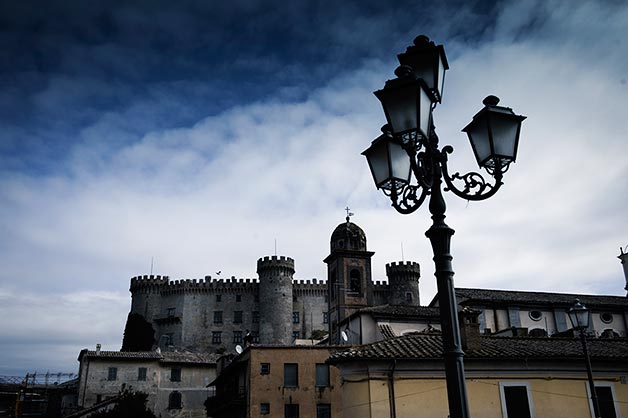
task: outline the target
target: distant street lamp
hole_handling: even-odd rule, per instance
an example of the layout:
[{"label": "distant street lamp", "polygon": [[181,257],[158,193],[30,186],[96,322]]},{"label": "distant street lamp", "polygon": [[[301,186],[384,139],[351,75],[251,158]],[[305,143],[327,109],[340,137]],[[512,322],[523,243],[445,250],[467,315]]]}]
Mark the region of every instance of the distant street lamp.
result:
[{"label": "distant street lamp", "polygon": [[[429,194],[429,207],[433,222],[426,234],[433,248],[441,319],[450,418],[469,418],[461,341],[453,281],[452,257],[450,253],[450,241],[454,231],[444,223],[446,207],[441,188],[443,179],[446,185],[445,189],[467,200],[483,200],[495,194],[502,184],[502,177],[516,157],[521,123],[526,117],[517,115],[509,108],[498,106],[499,99],[492,95],[484,99],[484,107],[463,130],[468,136],[479,166],[485,169],[494,179],[494,184],[489,183],[477,172],[448,174],[448,154],[453,153],[453,147],[447,145],[440,151],[432,117],[433,110],[442,99],[445,71],[449,68],[443,46],[437,46],[425,36],[418,36],[405,52],[397,56],[401,65],[395,72],[396,78],[386,82],[384,88],[374,93],[382,103],[387,122],[380,135],[363,154],[367,159],[377,188],[391,199],[393,207],[402,214],[409,214],[417,210]],[[454,182],[461,182],[458,188]]]},{"label": "distant street lamp", "polygon": [[574,330],[579,331],[586,363],[589,387],[594,411],[595,418],[599,418],[601,416],[592,373],[592,369],[586,341],[586,330],[589,326],[590,312],[577,298],[574,304],[568,311],[568,314]]}]

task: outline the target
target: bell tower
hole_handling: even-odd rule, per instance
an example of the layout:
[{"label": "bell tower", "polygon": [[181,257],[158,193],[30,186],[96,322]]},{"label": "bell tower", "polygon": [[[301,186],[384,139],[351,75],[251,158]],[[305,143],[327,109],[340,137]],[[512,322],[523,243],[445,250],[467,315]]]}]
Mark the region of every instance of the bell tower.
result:
[{"label": "bell tower", "polygon": [[328,277],[327,282],[328,290],[329,344],[338,344],[342,343],[339,323],[358,309],[373,305],[373,290],[371,276],[371,258],[375,253],[367,251],[365,232],[360,227],[350,221],[351,214],[347,208],[346,222],[342,223],[336,227],[331,236],[330,245],[330,254],[323,260],[328,266]]}]

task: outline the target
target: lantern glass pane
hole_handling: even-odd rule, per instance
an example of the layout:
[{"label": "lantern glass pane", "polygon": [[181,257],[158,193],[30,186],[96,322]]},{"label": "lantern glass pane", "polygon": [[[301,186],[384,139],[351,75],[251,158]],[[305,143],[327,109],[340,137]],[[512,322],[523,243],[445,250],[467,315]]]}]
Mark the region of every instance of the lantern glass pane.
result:
[{"label": "lantern glass pane", "polygon": [[576,311],[577,320],[580,327],[584,329],[588,328],[589,320],[589,311],[587,310],[578,310],[580,311]]},{"label": "lantern glass pane", "polygon": [[478,164],[481,167],[486,160],[491,156],[491,150],[488,126],[486,118],[482,117],[475,120],[466,128],[465,128],[475,153]]},{"label": "lantern glass pane", "polygon": [[416,89],[411,86],[406,85],[401,88],[390,89],[382,91],[385,93],[381,98],[388,121],[393,133],[398,134],[417,129],[417,108]]},{"label": "lantern glass pane", "polygon": [[376,141],[365,153],[370,166],[377,188],[383,183],[389,180],[390,176],[390,171],[388,155],[388,150],[386,145],[386,141]]},{"label": "lantern glass pane", "polygon": [[496,114],[491,114],[490,125],[492,132],[494,151],[495,155],[506,158],[510,160],[514,160],[516,156],[516,142],[520,121],[506,115]]},{"label": "lantern glass pane", "polygon": [[437,93],[439,97],[439,103],[442,99],[442,95],[444,84],[444,77],[445,71],[442,59],[439,54],[438,65],[438,69],[437,78],[438,76],[437,85]]},{"label": "lantern glass pane", "polygon": [[418,90],[419,98],[418,96],[419,104],[418,108],[419,114],[419,121],[420,123],[419,128],[420,132],[423,136],[428,137],[430,126],[431,105],[431,101],[430,97],[427,93],[423,88],[419,86]]},{"label": "lantern glass pane", "polygon": [[411,168],[410,163],[410,158],[407,152],[403,149],[401,145],[395,142],[389,141],[388,144],[391,166],[391,171],[392,177],[405,183],[408,183],[410,179],[410,172]]}]

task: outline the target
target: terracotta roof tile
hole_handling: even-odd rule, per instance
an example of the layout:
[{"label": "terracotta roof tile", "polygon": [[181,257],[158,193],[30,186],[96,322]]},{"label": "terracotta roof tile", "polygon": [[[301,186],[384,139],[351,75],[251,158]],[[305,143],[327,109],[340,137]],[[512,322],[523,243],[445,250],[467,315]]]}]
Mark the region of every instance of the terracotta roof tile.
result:
[{"label": "terracotta roof tile", "polygon": [[[628,308],[628,298],[623,296],[587,295],[539,292],[501,290],[462,288],[456,288],[455,291],[458,302],[470,301],[471,302],[510,303],[514,302],[520,304],[544,304],[559,305],[567,307],[573,305],[575,299],[577,298],[589,308],[596,307],[613,307]],[[437,302],[436,296],[430,305]]]}]

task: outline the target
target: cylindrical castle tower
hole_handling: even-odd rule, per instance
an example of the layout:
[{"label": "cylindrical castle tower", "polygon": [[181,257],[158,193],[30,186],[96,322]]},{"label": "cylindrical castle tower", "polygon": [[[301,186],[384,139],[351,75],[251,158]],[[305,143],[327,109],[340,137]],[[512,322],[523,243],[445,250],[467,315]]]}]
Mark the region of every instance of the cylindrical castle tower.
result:
[{"label": "cylindrical castle tower", "polygon": [[153,275],[145,275],[133,277],[130,284],[130,291],[132,296],[130,313],[140,315],[150,322],[159,315],[161,308],[161,291],[168,286],[169,280],[169,276]]},{"label": "cylindrical castle tower", "polygon": [[259,278],[259,298],[260,328],[259,335],[261,344],[272,344],[291,345],[292,339],[293,287],[292,283],[294,272],[294,259],[287,257],[268,256],[257,260],[257,271]]},{"label": "cylindrical castle tower", "polygon": [[414,262],[393,262],[386,265],[386,271],[388,279],[390,294],[389,304],[394,305],[420,305],[419,289],[420,267],[418,263]]}]

